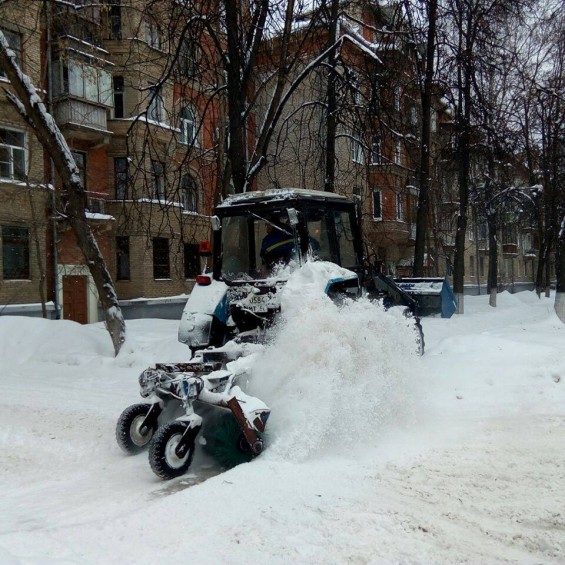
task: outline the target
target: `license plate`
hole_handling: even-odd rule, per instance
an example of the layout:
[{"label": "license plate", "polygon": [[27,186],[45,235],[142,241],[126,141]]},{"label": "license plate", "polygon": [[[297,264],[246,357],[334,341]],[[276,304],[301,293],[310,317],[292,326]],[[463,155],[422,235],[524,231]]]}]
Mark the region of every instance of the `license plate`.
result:
[{"label": "license plate", "polygon": [[268,308],[267,309],[268,303],[268,295],[267,294],[263,295],[253,295],[248,298],[246,308],[254,312],[267,312]]}]

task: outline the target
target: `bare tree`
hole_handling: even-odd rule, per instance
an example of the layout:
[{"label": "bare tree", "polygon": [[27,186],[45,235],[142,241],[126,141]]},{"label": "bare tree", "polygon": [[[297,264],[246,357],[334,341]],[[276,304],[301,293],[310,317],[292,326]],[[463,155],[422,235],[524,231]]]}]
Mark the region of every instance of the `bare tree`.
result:
[{"label": "bare tree", "polygon": [[125,340],[125,324],[112,279],[87,220],[84,207],[85,197],[84,189],[77,166],[65,140],[51,115],[47,111],[37,91],[27,76],[22,73],[16,61],[15,55],[5,38],[4,34],[0,30],[0,63],[10,82],[12,89],[4,88],[5,95],[32,129],[47,153],[52,159],[63,186],[64,194],[63,199],[66,218],[74,232],[98,291],[106,326],[113,343],[115,354],[118,354]]}]

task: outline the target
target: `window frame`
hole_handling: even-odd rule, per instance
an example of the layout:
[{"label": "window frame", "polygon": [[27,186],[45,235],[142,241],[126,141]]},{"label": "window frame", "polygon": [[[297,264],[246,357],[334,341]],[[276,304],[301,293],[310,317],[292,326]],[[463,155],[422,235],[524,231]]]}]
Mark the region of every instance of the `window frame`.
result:
[{"label": "window frame", "polygon": [[[2,126],[0,129],[0,150],[4,148],[7,152],[7,161],[0,161],[1,164],[7,165],[8,177],[2,174],[2,167],[0,167],[0,179],[12,181],[23,181],[27,177],[28,163],[28,157],[27,142],[28,144],[27,132],[15,128],[11,128]],[[23,171],[18,175],[18,168],[16,164],[18,160],[14,158],[15,151],[21,152],[20,158],[23,163]],[[10,135],[22,136],[22,145],[16,145],[10,142]]]},{"label": "window frame", "polygon": [[[180,139],[181,144],[197,146],[197,122],[196,113],[190,105],[183,105],[179,113]],[[187,113],[191,113],[191,118],[183,115]],[[190,131],[190,126],[192,129],[192,136],[188,135]]]},{"label": "window frame", "polygon": [[146,44],[151,48],[161,50],[162,46],[159,28],[155,22],[148,20],[144,20],[144,39]]},{"label": "window frame", "polygon": [[353,134],[351,137],[351,156],[352,162],[359,164],[364,164],[363,145],[360,139]]},{"label": "window frame", "polygon": [[164,113],[164,101],[162,95],[162,88],[156,84],[150,83],[148,89],[149,96],[147,106],[147,118],[152,121],[158,123],[163,123]]},{"label": "window frame", "polygon": [[[129,194],[129,161],[127,157],[114,157],[114,187],[116,200],[124,200],[128,199]],[[120,167],[125,163],[125,167]]]},{"label": "window frame", "polygon": [[[371,140],[371,165],[381,165],[383,161],[382,150],[382,140],[380,134],[373,134]],[[375,147],[377,149],[375,152]]]},{"label": "window frame", "polygon": [[[24,226],[10,225],[1,225],[0,232],[2,240],[2,279],[6,281],[9,280],[31,280],[30,241],[30,229]],[[8,258],[8,253],[12,252],[19,253],[13,247],[22,248],[20,251],[23,269],[21,273],[15,274],[11,273],[7,274],[7,266],[11,264]],[[7,230],[18,230],[25,233],[25,237],[20,237],[14,234],[8,235]]]},{"label": "window frame", "polygon": [[199,245],[195,243],[184,243],[183,249],[184,271],[184,276],[185,280],[194,280],[200,273],[201,268],[199,250]]},{"label": "window frame", "polygon": [[166,201],[165,172],[165,165],[163,162],[152,160],[151,163],[152,187],[152,198],[161,201]]},{"label": "window frame", "polygon": [[[116,281],[127,281],[131,280],[131,259],[130,236],[116,236]],[[124,262],[121,261],[125,258]]]},{"label": "window frame", "polygon": [[170,255],[169,238],[159,237],[152,237],[153,276],[154,280],[170,280],[171,276],[170,261]]},{"label": "window frame", "polygon": [[404,222],[404,207],[403,194],[401,191],[397,191],[396,194],[396,220],[399,222]]},{"label": "window frame", "polygon": [[[198,212],[198,188],[196,183],[190,174],[186,174],[182,176],[179,194],[179,200],[185,211],[192,212]],[[190,205],[190,196],[192,193],[193,206]]]},{"label": "window frame", "polygon": [[[10,48],[16,55],[15,59],[17,64],[22,71],[23,69],[23,52],[22,45],[23,47],[22,34],[20,33],[0,26],[0,29],[3,33]],[[6,75],[0,67],[0,79],[8,80]],[[13,44],[17,42],[17,45]]]},{"label": "window frame", "polygon": [[124,77],[121,75],[115,75],[112,77],[113,91],[113,115],[112,113],[114,119],[121,119],[125,117],[125,110],[124,103],[125,99],[124,92]]},{"label": "window frame", "polygon": [[[372,214],[373,220],[378,221],[383,221],[383,191],[378,188],[373,188],[371,197],[372,199]],[[378,208],[379,215],[376,215],[375,198],[376,195],[378,195]]]}]

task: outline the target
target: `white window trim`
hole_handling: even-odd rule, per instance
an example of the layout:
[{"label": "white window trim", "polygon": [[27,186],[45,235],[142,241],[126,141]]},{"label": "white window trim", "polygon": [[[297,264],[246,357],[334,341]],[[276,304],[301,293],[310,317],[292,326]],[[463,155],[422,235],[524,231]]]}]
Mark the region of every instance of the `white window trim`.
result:
[{"label": "white window trim", "polygon": [[400,165],[402,165],[402,148],[401,139],[400,141],[399,139],[395,141],[395,147],[394,152],[395,150],[394,158],[395,164]]},{"label": "white window trim", "polygon": [[[23,146],[15,145],[11,145],[7,143],[0,143],[0,146],[8,148],[10,154],[8,163],[9,167],[9,177],[0,176],[1,179],[6,180],[19,182],[23,181],[28,174],[28,139],[27,132],[14,128],[1,126],[0,129],[7,131],[15,132],[23,135]],[[23,177],[22,179],[18,178],[14,175],[14,150],[18,150],[23,152],[24,166]]]},{"label": "white window trim", "polygon": [[[380,137],[376,134],[372,136],[371,143],[371,165],[380,165],[383,163],[382,146],[382,141]],[[377,144],[379,150],[375,153],[374,149]],[[375,143],[375,139],[377,139],[379,143]],[[376,155],[377,159],[374,159]]]},{"label": "white window trim", "polygon": [[352,136],[351,141],[352,144],[351,147],[352,162],[359,164],[363,164],[364,161],[363,156],[363,146],[360,140],[356,137]]},{"label": "white window trim", "polygon": [[[382,221],[383,217],[383,195],[382,190],[378,189],[373,189],[372,192],[372,199],[371,203],[372,207],[372,212],[373,220],[378,221]],[[375,194],[378,194],[380,211],[380,215],[378,216],[375,215],[375,208],[374,204],[375,200]]]},{"label": "white window trim", "polygon": [[402,192],[397,192],[396,195],[396,218],[398,222],[404,222],[404,207],[403,196]]},{"label": "white window trim", "polygon": [[[189,118],[179,117],[180,124],[180,142],[185,145],[191,145],[198,146],[197,125],[197,117],[196,113],[192,107],[188,106],[184,106],[192,112],[193,117],[192,122]],[[192,139],[189,139],[188,133],[189,129],[188,124],[192,125],[193,134]]]}]

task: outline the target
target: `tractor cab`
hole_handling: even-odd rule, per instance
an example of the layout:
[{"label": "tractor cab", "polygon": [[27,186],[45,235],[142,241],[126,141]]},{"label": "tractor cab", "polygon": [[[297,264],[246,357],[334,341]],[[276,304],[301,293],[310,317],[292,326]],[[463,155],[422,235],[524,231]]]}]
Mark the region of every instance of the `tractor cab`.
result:
[{"label": "tractor cab", "polygon": [[331,262],[356,272],[361,270],[361,257],[360,240],[354,204],[344,197],[330,193],[295,189],[291,190],[271,190],[232,196],[217,207],[216,212],[219,223],[214,240],[214,278],[230,285],[248,281],[286,280],[293,268],[300,265],[308,258]]},{"label": "tractor cab", "polygon": [[233,195],[217,206],[212,222],[214,233],[212,253],[213,257],[213,272],[197,277],[197,282],[185,307],[179,328],[179,339],[193,350],[220,345],[238,335],[267,328],[280,310],[281,291],[292,272],[308,260],[328,261],[346,269],[349,274],[339,279],[328,281],[327,293],[331,296],[357,296],[361,293],[360,282],[362,271],[361,241],[354,203],[342,196],[331,193],[296,189],[276,189]]}]

